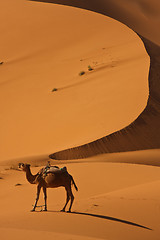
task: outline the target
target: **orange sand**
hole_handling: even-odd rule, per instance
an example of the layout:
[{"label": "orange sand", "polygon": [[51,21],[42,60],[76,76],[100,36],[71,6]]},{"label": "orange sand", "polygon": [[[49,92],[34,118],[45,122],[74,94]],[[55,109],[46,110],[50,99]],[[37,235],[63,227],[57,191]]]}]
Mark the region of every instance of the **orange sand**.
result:
[{"label": "orange sand", "polygon": [[[121,23],[108,17],[81,9],[57,5],[21,0],[6,0],[0,3],[0,35],[0,62],[4,62],[0,67],[0,121],[1,145],[0,158],[0,203],[1,207],[0,216],[0,235],[2,240],[19,239],[42,239],[51,237],[58,240],[64,239],[91,240],[96,239],[117,240],[159,240],[160,198],[160,173],[159,164],[160,150],[153,150],[99,155],[88,159],[51,162],[60,166],[66,165],[78,185],[79,192],[74,191],[75,199],[73,206],[73,213],[69,214],[59,212],[65,201],[64,188],[48,189],[48,212],[30,212],[36,196],[36,186],[28,183],[23,172],[15,170],[17,163],[22,161],[30,163],[34,174],[47,162],[49,153],[58,151],[90,142],[119,130],[126,126],[136,119],[146,106],[149,92],[148,83],[149,58],[139,37],[130,29]],[[153,28],[153,35],[148,30],[152,25],[158,26],[159,21],[157,12],[159,4],[155,1],[140,0],[135,1],[135,5],[130,1],[108,1],[110,14],[135,30],[137,25],[141,34],[158,44],[159,32]],[[130,18],[126,18],[126,11],[130,11]],[[82,76],[78,76],[81,71],[87,72]],[[94,70],[88,71],[89,64]],[[42,194],[39,204],[43,204]],[[59,91],[52,92],[55,87]],[[23,185],[15,186],[18,182]],[[152,8],[148,7],[152,4]],[[110,9],[114,9],[114,13]],[[149,26],[145,22],[149,22]]]},{"label": "orange sand", "polygon": [[[147,79],[149,64],[149,59],[140,40],[135,33],[120,23],[116,21],[101,15],[78,9],[50,4],[37,3],[17,0],[13,2],[6,0],[2,7],[1,23],[5,21],[3,15],[8,19],[5,30],[1,26],[1,60],[5,63],[0,66],[1,76],[0,101],[1,107],[1,145],[0,160],[6,160],[21,157],[45,154],[86,143],[104,136],[122,128],[129,124],[139,115],[146,105],[148,94],[148,83]],[[94,68],[94,72],[88,72],[88,64]],[[79,72],[86,71],[85,75],[80,77]],[[52,88],[58,88],[58,92],[52,92]]]}]

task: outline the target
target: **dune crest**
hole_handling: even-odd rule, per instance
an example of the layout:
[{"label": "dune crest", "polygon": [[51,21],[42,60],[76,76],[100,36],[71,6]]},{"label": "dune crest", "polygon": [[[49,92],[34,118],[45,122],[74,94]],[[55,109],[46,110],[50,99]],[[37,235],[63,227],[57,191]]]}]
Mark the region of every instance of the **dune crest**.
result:
[{"label": "dune crest", "polygon": [[[147,52],[150,57],[149,84],[149,97],[147,105],[145,109],[135,121],[128,126],[121,130],[112,134],[87,144],[57,152],[49,155],[50,158],[55,159],[68,159],[83,158],[102,153],[117,152],[130,151],[160,148],[160,99],[159,95],[160,91],[159,87],[160,73],[160,46],[158,45],[160,42],[160,34],[155,32],[155,26],[158,26],[160,21],[160,17],[153,21],[153,16],[157,14],[160,9],[160,5],[158,1],[154,1],[154,6],[147,0],[138,0],[133,3],[131,1],[127,3],[125,0],[122,0],[117,3],[116,1],[105,0],[97,1],[74,1],[70,0],[66,1],[60,0],[41,0],[38,2],[44,2],[53,3],[72,6],[86,9],[100,13],[114,18],[122,22],[128,26],[134,31],[137,32],[143,42]],[[136,14],[134,11],[131,12],[132,7],[136,10]]]},{"label": "dune crest", "polygon": [[[147,71],[149,67],[149,58],[139,37],[130,29],[123,24],[106,16],[76,8],[28,1],[16,0],[12,2],[8,0],[0,4],[2,11],[0,18],[2,23],[7,16],[6,27],[6,32],[1,25],[0,31],[2,35],[1,42],[1,59],[4,63],[0,66],[1,78],[0,82],[1,122],[1,143],[0,162],[32,156],[49,155],[52,151],[56,152],[70,147],[82,145],[103,137],[121,129],[133,122],[146,106],[148,95]],[[87,69],[89,65],[93,68],[92,72]],[[86,71],[83,76],[78,75],[82,71]],[[55,87],[58,91],[52,91]]]},{"label": "dune crest", "polygon": [[84,158],[103,153],[123,152],[150,149],[155,149],[160,148],[160,99],[159,94],[160,90],[159,86],[160,74],[160,47],[148,40],[141,36],[140,36],[145,46],[146,50],[150,57],[149,83],[149,97],[147,105],[145,109],[135,121],[128,126],[123,129],[112,134],[85,145],[69,149],[62,151],[49,155],[50,158],[55,159],[67,159]]}]

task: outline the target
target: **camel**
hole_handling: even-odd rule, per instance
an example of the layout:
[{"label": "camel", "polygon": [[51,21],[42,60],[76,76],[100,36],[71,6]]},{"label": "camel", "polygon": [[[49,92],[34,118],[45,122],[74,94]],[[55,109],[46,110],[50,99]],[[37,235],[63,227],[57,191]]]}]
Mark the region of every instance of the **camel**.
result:
[{"label": "camel", "polygon": [[[24,171],[26,172],[26,177],[29,183],[33,184],[37,184],[37,194],[35,202],[31,211],[34,212],[36,209],[39,198],[40,192],[43,187],[44,199],[45,203],[43,211],[47,211],[47,188],[51,188],[64,187],[66,191],[67,196],[65,205],[64,206],[61,211],[64,212],[69,201],[71,199],[69,209],[67,212],[71,212],[71,208],[74,200],[74,196],[72,192],[71,185],[73,184],[76,190],[78,191],[78,189],[75,183],[73,178],[68,172],[65,167],[64,169],[63,167],[64,171],[59,169],[60,168],[56,166],[52,167],[48,166],[44,168],[41,169],[36,175],[32,175],[30,168],[30,164],[19,163],[19,168]],[[48,169],[52,169],[51,171]]]}]

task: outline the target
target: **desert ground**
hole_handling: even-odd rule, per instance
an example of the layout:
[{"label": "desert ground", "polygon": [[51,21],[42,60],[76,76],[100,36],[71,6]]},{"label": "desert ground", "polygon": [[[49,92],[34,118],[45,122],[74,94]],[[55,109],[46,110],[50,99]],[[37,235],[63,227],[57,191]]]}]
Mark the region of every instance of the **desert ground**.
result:
[{"label": "desert ground", "polygon": [[[0,64],[0,131],[1,135],[0,142],[0,234],[2,240],[19,239],[42,239],[51,237],[58,240],[91,240],[95,239],[118,240],[159,240],[160,232],[160,150],[155,148],[160,142],[158,136],[159,112],[157,72],[157,77],[154,84],[149,83],[153,76],[148,77],[151,60],[144,46],[143,37],[156,44],[156,50],[160,42],[159,35],[155,29],[159,23],[159,4],[156,0],[152,1],[152,7],[148,0],[137,0],[134,5],[131,0],[112,1],[108,0],[99,2],[95,0],[92,8],[84,5],[79,8],[74,8],[74,1],[67,1],[67,6],[62,5],[65,1],[44,1],[6,0],[0,2]],[[44,212],[37,208],[36,212],[30,212],[36,197],[36,185],[29,184],[23,171],[18,168],[18,162],[31,163],[31,171],[35,174],[46,164],[51,153],[61,152],[65,149],[75,149],[117,132],[133,123],[146,108],[152,106],[152,114],[147,109],[147,115],[132,135],[132,130],[127,136],[128,130],[123,136],[123,141],[114,139],[114,146],[118,146],[120,141],[126,152],[101,153],[104,149],[103,145],[98,145],[100,152],[84,159],[79,157],[72,159],[67,156],[60,160],[50,160],[52,165],[56,165],[60,167],[66,166],[78,186],[78,192],[73,188],[73,193],[75,197],[71,213],[60,212],[65,202],[66,197],[64,188],[48,189],[48,211]],[[145,125],[144,146],[138,135]],[[138,147],[139,151],[130,151],[129,144]],[[44,204],[42,191],[38,205]],[[153,127],[150,117],[154,117]],[[158,51],[154,51],[157,60]],[[157,127],[157,134],[155,139],[154,135]],[[106,7],[108,3],[108,9],[104,15]],[[113,147],[112,140],[109,147]],[[89,146],[86,151],[91,151]]]}]

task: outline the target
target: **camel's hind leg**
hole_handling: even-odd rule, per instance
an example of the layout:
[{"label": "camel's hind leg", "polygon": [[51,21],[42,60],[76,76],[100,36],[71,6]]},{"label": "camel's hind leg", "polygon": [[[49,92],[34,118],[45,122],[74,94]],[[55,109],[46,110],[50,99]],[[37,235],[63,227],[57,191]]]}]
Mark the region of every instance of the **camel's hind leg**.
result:
[{"label": "camel's hind leg", "polygon": [[69,201],[70,200],[71,200],[70,207],[69,206],[69,211],[67,212],[71,212],[71,208],[74,200],[74,197],[72,192],[71,185],[67,187],[65,187],[67,195],[66,202],[62,210],[60,211],[65,212],[66,207]]},{"label": "camel's hind leg", "polygon": [[68,190],[68,193],[70,197],[71,201],[68,212],[71,212],[72,205],[74,200],[74,196],[72,192],[71,185],[70,185],[67,190]]},{"label": "camel's hind leg", "polygon": [[74,200],[74,196],[72,192],[71,194],[71,201],[69,209],[68,213],[69,212],[71,212],[71,208]]},{"label": "camel's hind leg", "polygon": [[66,187],[65,189],[67,194],[66,202],[62,210],[60,211],[65,212],[66,207],[70,199],[70,196],[68,191]]},{"label": "camel's hind leg", "polygon": [[43,187],[43,191],[44,195],[45,206],[43,211],[47,211],[47,194],[46,187]]}]

